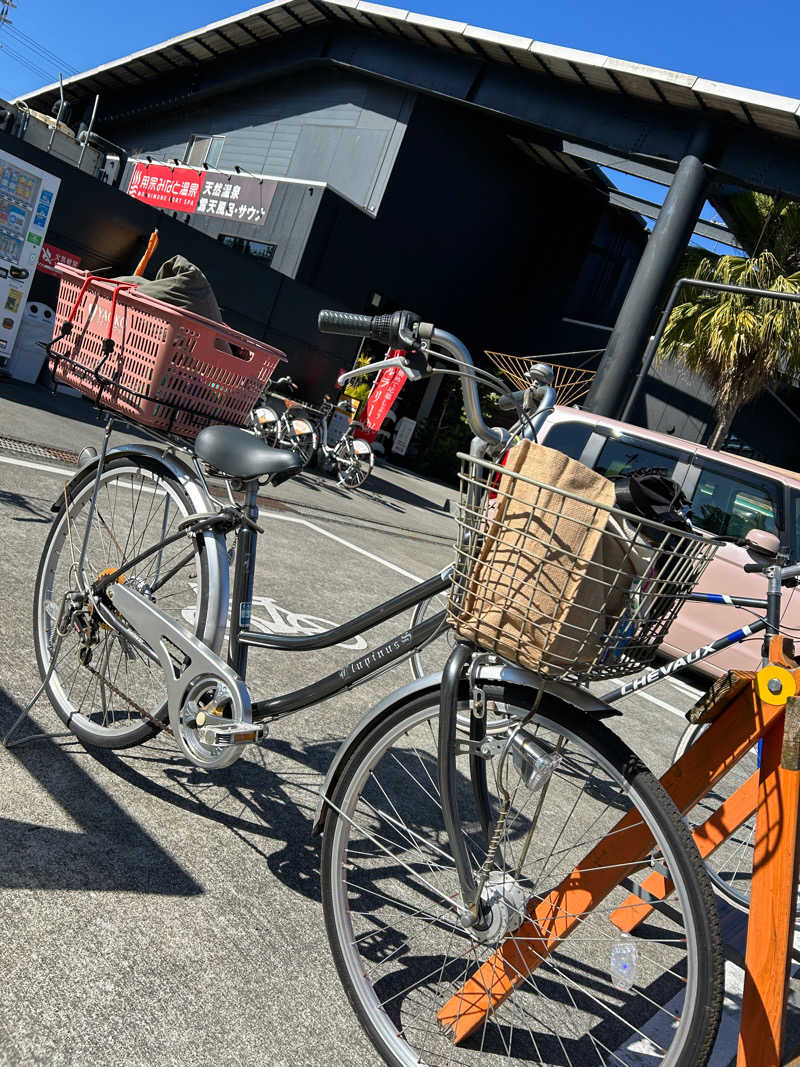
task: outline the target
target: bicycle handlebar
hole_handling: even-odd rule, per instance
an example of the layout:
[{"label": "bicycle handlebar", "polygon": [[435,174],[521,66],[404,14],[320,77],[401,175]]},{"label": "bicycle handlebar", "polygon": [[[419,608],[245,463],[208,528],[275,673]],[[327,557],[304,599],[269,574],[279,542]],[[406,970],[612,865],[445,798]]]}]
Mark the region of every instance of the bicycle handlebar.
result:
[{"label": "bicycle handlebar", "polygon": [[[481,410],[474,364],[469,352],[460,340],[453,335],[422,321],[411,311],[397,311],[390,315],[368,316],[321,309],[318,318],[318,326],[321,332],[370,338],[388,346],[407,350],[412,356],[388,358],[340,375],[338,381],[339,386],[353,378],[376,373],[385,367],[402,367],[411,381],[420,377],[419,354],[427,355],[429,349],[438,348],[451,356],[459,367],[465,412],[472,432],[486,443],[505,444],[511,437],[506,429],[486,426]],[[541,364],[541,380],[534,380],[530,390],[508,394],[508,406],[517,406],[517,398],[530,394],[539,400],[539,406],[530,423],[535,431],[555,404],[556,394],[552,386],[552,369]],[[501,408],[507,409],[506,405],[501,397]]]},{"label": "bicycle handlebar", "polygon": [[375,362],[338,375],[337,384],[340,388],[348,381],[352,379],[375,373],[382,369],[393,367],[401,367],[411,381],[422,376],[419,371],[409,366],[408,361],[403,357],[391,357],[391,358]]},{"label": "bicycle handlebar", "polygon": [[[476,436],[491,444],[504,444],[510,437],[505,429],[488,427],[483,418],[475,380],[474,365],[468,350],[454,335],[434,328],[431,324],[423,323],[411,311],[396,312],[389,316],[364,316],[324,310],[319,313],[318,324],[321,332],[366,336],[396,348],[402,348],[416,352],[421,348],[426,352],[429,345],[438,347],[451,355],[462,368],[461,383],[465,411],[469,425]],[[410,379],[421,377],[421,370],[413,365],[408,357],[394,357],[376,362],[343,374],[338,379],[340,385],[351,378],[373,374],[386,367],[402,367]]]}]

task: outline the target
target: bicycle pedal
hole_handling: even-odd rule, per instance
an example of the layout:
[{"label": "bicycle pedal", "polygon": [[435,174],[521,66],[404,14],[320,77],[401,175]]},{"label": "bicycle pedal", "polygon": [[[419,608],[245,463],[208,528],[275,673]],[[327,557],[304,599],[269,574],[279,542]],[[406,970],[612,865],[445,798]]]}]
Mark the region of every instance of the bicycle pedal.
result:
[{"label": "bicycle pedal", "polygon": [[205,745],[214,746],[224,746],[260,742],[267,735],[266,726],[262,723],[253,723],[237,722],[229,720],[216,721],[211,717],[202,712],[197,715],[195,722],[198,739]]}]

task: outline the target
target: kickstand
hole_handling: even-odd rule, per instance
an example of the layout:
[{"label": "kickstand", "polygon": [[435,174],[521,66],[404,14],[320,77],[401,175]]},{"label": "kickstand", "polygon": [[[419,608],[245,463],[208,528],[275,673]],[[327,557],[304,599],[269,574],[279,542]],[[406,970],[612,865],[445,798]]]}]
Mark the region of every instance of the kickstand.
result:
[{"label": "kickstand", "polygon": [[43,739],[49,739],[67,736],[75,736],[68,731],[63,731],[52,733],[43,732],[26,735],[12,742],[11,739],[43,693],[54,670],[61,644],[62,638],[59,634],[55,642],[46,675],[39,688],[33,697],[20,713],[8,731],[3,739],[3,745],[7,750],[34,740]]}]

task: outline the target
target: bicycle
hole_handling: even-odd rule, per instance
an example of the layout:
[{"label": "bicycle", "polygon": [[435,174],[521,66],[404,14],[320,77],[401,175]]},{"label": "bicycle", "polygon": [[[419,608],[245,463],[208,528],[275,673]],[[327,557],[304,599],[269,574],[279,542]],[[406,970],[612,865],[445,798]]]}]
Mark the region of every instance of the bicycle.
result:
[{"label": "bicycle", "polygon": [[[355,437],[355,430],[362,428],[359,422],[353,420],[333,444],[328,443],[328,425],[331,414],[336,410],[331,398],[326,396],[322,405],[318,408],[288,400],[271,391],[266,396],[284,401],[285,409],[279,414],[270,404],[262,403],[252,411],[252,426],[267,444],[290,449],[299,455],[305,468],[315,456],[320,467],[336,472],[339,484],[347,488],[358,488],[365,483],[374,466],[374,453],[366,440]],[[286,385],[296,391],[296,386],[287,376],[275,383],[276,387]]]},{"label": "bicycle", "polygon": [[271,388],[263,394],[258,406],[250,414],[250,420],[253,431],[258,434],[265,443],[273,447],[286,448],[296,453],[302,463],[305,468],[313,457],[316,449],[316,436],[313,424],[308,416],[306,407],[282,395],[277,389],[289,389],[295,393],[298,388],[289,375],[274,382]]},{"label": "bicycle", "polygon": [[[84,744],[118,749],[136,745],[163,730],[171,730],[182,753],[195,764],[209,768],[226,765],[240,755],[242,744],[261,739],[267,722],[350,687],[422,648],[443,629],[443,612],[432,615],[341,670],[293,694],[253,703],[243,681],[250,647],[307,652],[346,642],[440,593],[449,586],[449,568],[342,625],[311,635],[268,634],[250,631],[259,488],[266,483],[277,485],[301,470],[302,459],[291,452],[272,449],[247,431],[228,426],[209,426],[198,434],[195,445],[148,430],[167,450],[146,445],[109,448],[111,427],[132,421],[110,410],[102,448],[73,476],[53,505],[55,516],[42,553],[34,594],[34,638],[42,685],[61,720]],[[216,500],[203,465],[223,479],[228,501]],[[373,366],[401,366],[413,377],[419,374],[410,361],[397,358]],[[541,398],[542,415],[553,403],[552,391],[533,389]],[[230,617],[227,663],[219,654]],[[234,534],[236,551],[229,554],[225,537]],[[456,358],[467,352],[453,339]]]},{"label": "bicycle", "polygon": [[347,488],[360,488],[365,482],[374,468],[374,453],[368,441],[355,436],[356,431],[363,428],[361,423],[352,419],[339,437],[333,443],[329,443],[329,419],[337,408],[328,396],[316,412],[317,418],[314,424],[314,447],[318,465],[324,469],[335,471],[340,485]]},{"label": "bicycle", "polygon": [[[760,771],[762,795],[774,798],[783,707],[800,685],[800,668],[786,653],[778,636],[781,587],[800,576],[800,565],[784,568],[755,544],[749,569],[765,571],[770,586],[766,599],[683,592],[683,597],[762,610],[766,616],[660,667],[650,668],[599,699],[577,683],[593,677],[613,677],[652,660],[670,616],[661,613],[640,636],[623,609],[588,663],[566,657],[535,672],[514,665],[513,658],[459,637],[441,678],[423,679],[407,687],[404,705],[389,697],[361,723],[338,753],[324,786],[315,828],[324,832],[322,862],[323,903],[331,947],[343,984],[363,1028],[388,1064],[473,1063],[490,1051],[514,1063],[641,1062],[641,1058],[688,1067],[707,1062],[716,1033],[722,988],[722,953],[712,885],[695,844],[708,856],[757,805],[755,783],[742,790],[735,815],[707,821],[691,833],[681,817],[764,737],[771,756]],[[613,702],[699,660],[763,631],[765,668],[743,676],[731,692],[720,687],[703,710],[711,725],[659,783],[599,719],[615,714]],[[457,624],[491,518],[484,505],[491,494],[514,496],[499,480],[510,475],[475,449],[463,461],[459,546],[450,616]],[[777,1062],[778,1007],[772,942],[756,935],[748,943],[748,968],[769,1012],[745,995],[743,1040],[766,1049],[764,1064]],[[665,529],[660,546],[665,589],[639,588],[639,600],[676,597],[676,571],[687,556]],[[774,890],[759,896],[781,948],[794,920],[794,902]],[[775,849],[771,823],[761,832],[761,862]],[[790,845],[796,835],[797,811],[783,807]]]},{"label": "bicycle", "polygon": [[[613,982],[597,969],[597,941],[570,939],[577,957],[548,952],[545,987],[563,994],[535,1004],[556,1007],[548,1036],[537,1039],[517,1024],[531,1008],[519,997],[487,1017],[480,1050],[454,1046],[436,1020],[446,1001],[428,1002],[422,1019],[430,1034],[425,1063],[439,1052],[447,1062],[470,1062],[490,1046],[533,1063],[563,1046],[559,1013],[577,1016],[581,1034],[588,1012],[602,1016],[605,1030],[586,1039],[592,1052],[641,1035],[638,1023],[655,998],[640,990],[642,975],[679,998],[662,1063],[702,1063],[713,1039],[720,1002],[719,936],[710,882],[678,811],[629,749],[596,718],[614,710],[582,691],[479,653],[469,667],[452,659],[444,676],[420,679],[380,702],[343,744],[328,773],[314,828],[325,828],[322,869],[326,923],[342,981],[366,1029],[388,1063],[409,1062],[409,1028],[394,1012],[415,1011],[405,979],[427,967],[451,991],[468,975],[462,957],[491,960],[511,929],[522,928],[530,884],[504,875],[500,855],[540,864],[549,884],[592,839],[599,844],[624,812],[632,812],[625,886],[610,886],[607,915],[655,871],[676,885],[663,936],[650,938],[648,954],[632,952],[629,941],[602,933],[602,944],[613,965]],[[235,761],[245,744],[264,738],[268,723],[369,678],[423,646],[443,630],[442,612],[332,674],[286,695],[253,701],[244,681],[250,647],[308,651],[340,642],[444,591],[451,582],[447,571],[326,633],[299,637],[255,633],[248,629],[255,555],[258,479],[276,484],[301,468],[292,453],[271,450],[247,432],[220,426],[202,430],[188,459],[140,446],[107,447],[65,487],[40,565],[34,604],[35,643],[44,686],[59,716],[85,744],[127,748],[168,727],[185,758],[209,770]],[[369,367],[401,366],[411,378],[426,373],[433,358],[460,376],[467,417],[482,446],[466,462],[485,466],[491,477],[465,496],[472,509],[489,497],[504,470],[482,457],[507,452],[511,434],[484,425],[476,388],[479,373],[460,341],[407,313],[372,318],[321,313],[321,328],[365,334],[409,354]],[[572,791],[567,820],[547,812],[553,849],[525,846],[526,807],[560,799],[559,789]],[[398,907],[404,921],[431,920],[424,959],[416,959],[383,916],[370,913],[376,901]],[[472,857],[480,857],[480,891],[469,902],[488,912],[476,922],[458,884]],[[237,533],[227,663],[219,655],[229,599],[226,533]],[[244,493],[243,503],[214,501],[202,464],[224,475],[230,490]],[[449,776],[444,807],[455,797],[475,810],[443,823],[436,766]],[[508,803],[500,840],[492,844],[491,792]],[[377,832],[352,819],[368,789],[367,819],[380,822]],[[506,774],[513,775],[529,799],[517,812]],[[390,999],[387,1012],[370,979],[377,974]],[[587,985],[575,977],[578,963],[595,966]],[[631,1025],[616,1007],[632,974],[625,1006]],[[437,739],[436,718],[457,733]],[[597,923],[600,911],[587,909],[581,925]],[[392,968],[400,959],[405,963],[398,988]],[[513,1011],[512,1030],[493,1025]],[[393,899],[398,871],[418,884],[400,884]],[[460,944],[454,969],[447,946]],[[360,871],[371,863],[371,875],[359,884]],[[380,791],[393,775],[399,787]],[[447,844],[461,857],[458,871]],[[614,833],[617,856],[624,837]]]}]

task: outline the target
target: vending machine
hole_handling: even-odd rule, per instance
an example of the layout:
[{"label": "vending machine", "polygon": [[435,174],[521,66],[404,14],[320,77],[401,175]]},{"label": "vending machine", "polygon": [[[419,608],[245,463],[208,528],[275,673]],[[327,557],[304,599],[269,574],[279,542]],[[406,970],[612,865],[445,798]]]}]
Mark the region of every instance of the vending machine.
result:
[{"label": "vending machine", "polygon": [[13,349],[60,184],[60,179],[7,152],[0,150],[0,367],[5,366]]}]

